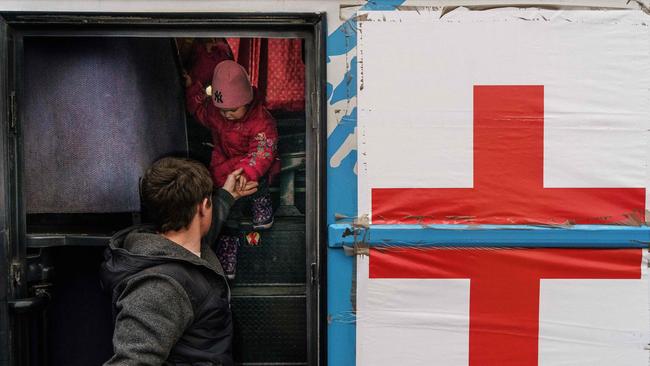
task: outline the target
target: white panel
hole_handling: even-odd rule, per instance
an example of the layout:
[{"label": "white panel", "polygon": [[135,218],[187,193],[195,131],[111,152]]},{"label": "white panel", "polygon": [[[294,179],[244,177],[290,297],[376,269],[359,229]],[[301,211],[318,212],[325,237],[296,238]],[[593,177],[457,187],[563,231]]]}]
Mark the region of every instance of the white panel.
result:
[{"label": "white panel", "polygon": [[370,213],[370,188],[424,188],[471,187],[473,178],[472,95],[474,85],[545,85],[545,142],[544,183],[546,187],[646,187],[648,135],[650,124],[650,46],[649,17],[639,11],[548,11],[529,9],[502,9],[482,12],[461,10],[440,18],[439,13],[391,12],[369,12],[367,21],[359,22],[359,214]]},{"label": "white panel", "polygon": [[469,280],[441,279],[422,280],[408,279],[368,279],[368,257],[358,256],[357,335],[357,365],[388,366],[423,366],[427,365],[468,366],[469,334]]},{"label": "white panel", "polygon": [[648,280],[541,280],[540,292],[539,366],[556,366],[561,365],[584,366],[627,366],[648,364],[648,352],[643,348],[650,340],[648,336]]}]

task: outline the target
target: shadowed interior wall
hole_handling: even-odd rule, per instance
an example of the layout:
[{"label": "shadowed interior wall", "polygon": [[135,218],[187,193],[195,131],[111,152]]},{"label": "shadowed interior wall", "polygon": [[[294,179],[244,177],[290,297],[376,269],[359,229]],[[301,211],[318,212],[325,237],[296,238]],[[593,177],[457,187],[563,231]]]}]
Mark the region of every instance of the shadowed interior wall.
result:
[{"label": "shadowed interior wall", "polygon": [[171,153],[186,152],[187,146],[183,90],[172,44],[169,39],[135,38],[41,38],[24,39],[24,87],[22,97],[22,131],[24,138],[24,190],[27,213],[82,213],[139,211],[140,207],[137,183],[145,168],[158,157]]}]

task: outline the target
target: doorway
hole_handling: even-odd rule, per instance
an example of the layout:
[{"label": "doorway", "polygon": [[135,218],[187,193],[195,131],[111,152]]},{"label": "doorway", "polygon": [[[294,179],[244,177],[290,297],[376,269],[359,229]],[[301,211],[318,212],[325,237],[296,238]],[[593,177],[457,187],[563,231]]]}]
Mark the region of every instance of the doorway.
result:
[{"label": "doorway", "polygon": [[[233,59],[256,73],[257,87],[272,96],[277,77],[269,72],[274,61],[270,47],[295,53],[286,67],[302,72],[302,97],[268,99],[269,110],[277,122],[281,167],[277,180],[269,186],[276,219],[272,229],[262,232],[258,243],[241,242],[236,277],[232,284],[232,305],[235,328],[234,355],[238,365],[274,364],[313,365],[322,364],[324,298],[320,281],[323,276],[323,186],[324,68],[322,19],[321,15],[257,16],[223,14],[201,17],[103,16],[4,14],[9,49],[7,90],[8,109],[16,123],[2,139],[15,154],[7,155],[6,207],[14,207],[6,228],[16,234],[10,238],[4,260],[9,280],[5,291],[7,320],[0,325],[11,333],[7,365],[79,365],[102,364],[112,351],[110,343],[112,328],[109,299],[99,288],[98,269],[107,240],[118,229],[147,220],[141,213],[136,181],[146,166],[162,155],[184,155],[209,163],[212,140],[208,131],[193,120],[185,109],[182,73],[188,61],[182,45],[224,40],[233,52]],[[229,219],[229,225],[237,230],[245,226],[246,212]]]}]

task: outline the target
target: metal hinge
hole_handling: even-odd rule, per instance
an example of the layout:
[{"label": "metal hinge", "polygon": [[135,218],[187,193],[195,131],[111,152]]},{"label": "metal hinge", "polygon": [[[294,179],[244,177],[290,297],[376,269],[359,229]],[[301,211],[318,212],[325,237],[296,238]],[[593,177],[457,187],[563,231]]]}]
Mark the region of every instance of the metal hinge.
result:
[{"label": "metal hinge", "polygon": [[9,114],[9,126],[12,131],[15,131],[16,125],[17,114],[16,107],[16,93],[15,91],[11,91],[10,95]]}]

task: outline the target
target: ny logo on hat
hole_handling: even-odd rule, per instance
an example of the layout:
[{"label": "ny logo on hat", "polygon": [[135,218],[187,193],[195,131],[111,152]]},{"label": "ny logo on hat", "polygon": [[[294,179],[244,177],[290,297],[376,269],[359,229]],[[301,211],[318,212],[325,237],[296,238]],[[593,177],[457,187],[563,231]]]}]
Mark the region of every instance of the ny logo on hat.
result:
[{"label": "ny logo on hat", "polygon": [[223,97],[221,92],[219,91],[215,91],[214,96],[215,99],[217,103],[223,103]]}]

